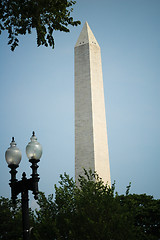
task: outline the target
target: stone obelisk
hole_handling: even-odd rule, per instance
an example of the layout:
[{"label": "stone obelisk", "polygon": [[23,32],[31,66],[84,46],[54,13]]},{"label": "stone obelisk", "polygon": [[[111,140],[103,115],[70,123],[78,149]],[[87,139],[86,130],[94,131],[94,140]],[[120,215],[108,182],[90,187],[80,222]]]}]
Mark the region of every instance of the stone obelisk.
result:
[{"label": "stone obelisk", "polygon": [[105,108],[104,96],[103,81],[101,59],[101,53],[99,45],[92,32],[87,22],[84,25],[77,42],[75,46],[75,179],[78,183],[78,176],[84,174],[83,167],[87,170],[92,169],[92,171],[96,171],[101,178],[103,179],[104,183],[108,183],[108,185],[111,185],[110,173],[109,158],[108,148],[107,133],[106,123]]}]

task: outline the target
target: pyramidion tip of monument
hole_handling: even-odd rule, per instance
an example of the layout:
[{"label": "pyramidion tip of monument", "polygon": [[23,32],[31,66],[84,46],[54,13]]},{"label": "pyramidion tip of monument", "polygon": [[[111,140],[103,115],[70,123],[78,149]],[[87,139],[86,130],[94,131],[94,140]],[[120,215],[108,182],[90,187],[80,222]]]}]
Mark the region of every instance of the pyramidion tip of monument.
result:
[{"label": "pyramidion tip of monument", "polygon": [[94,44],[98,46],[99,48],[99,45],[92,31],[89,26],[88,22],[86,21],[84,24],[81,32],[75,46],[76,47],[89,43],[90,44]]}]

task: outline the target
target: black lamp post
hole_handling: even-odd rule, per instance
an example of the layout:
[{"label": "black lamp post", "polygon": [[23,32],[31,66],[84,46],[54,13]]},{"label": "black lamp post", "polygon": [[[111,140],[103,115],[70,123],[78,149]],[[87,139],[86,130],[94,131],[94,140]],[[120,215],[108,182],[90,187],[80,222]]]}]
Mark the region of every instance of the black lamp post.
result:
[{"label": "black lamp post", "polygon": [[23,239],[25,240],[29,240],[29,213],[28,200],[29,202],[28,195],[28,191],[31,190],[34,195],[34,198],[37,199],[38,197],[38,189],[39,175],[37,172],[38,165],[37,164],[40,160],[40,158],[42,154],[42,149],[41,145],[37,141],[37,139],[34,132],[33,133],[33,134],[31,138],[30,137],[31,140],[26,147],[26,153],[28,158],[31,165],[32,171],[31,178],[27,179],[26,177],[26,173],[24,171],[22,175],[22,180],[17,181],[16,176],[17,170],[15,169],[19,167],[19,164],[21,160],[22,155],[20,151],[16,146],[16,144],[13,137],[9,147],[5,153],[5,157],[8,164],[8,166],[11,170],[10,171],[11,175],[11,179],[9,184],[11,188],[11,197],[14,204],[16,203],[16,199],[18,194],[21,193],[22,201],[22,212],[23,234]]}]

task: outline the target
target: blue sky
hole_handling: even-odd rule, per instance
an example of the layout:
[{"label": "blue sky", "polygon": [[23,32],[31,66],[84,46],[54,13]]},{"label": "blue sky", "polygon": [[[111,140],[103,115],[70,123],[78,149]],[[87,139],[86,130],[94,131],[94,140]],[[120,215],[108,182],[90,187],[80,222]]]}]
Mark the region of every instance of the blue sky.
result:
[{"label": "blue sky", "polygon": [[156,198],[160,198],[159,184],[160,180],[160,128],[159,124],[160,116],[160,38],[160,0],[98,0],[79,0],[74,7],[73,18],[81,20],[82,24],[78,27],[70,28],[70,33],[55,32],[55,50],[43,47],[36,48],[36,37],[35,33],[20,38],[20,46],[12,53],[7,43],[7,34],[3,33],[0,37],[0,110],[1,113],[0,124],[0,195],[10,198],[10,189],[8,185],[10,174],[4,156],[6,150],[9,146],[12,136],[14,136],[18,146],[21,150],[23,155],[18,172],[17,177],[20,178],[23,171],[26,171],[28,178],[31,172],[30,166],[25,153],[25,148],[30,139],[32,131],[35,130],[37,137],[43,148],[43,155],[41,159],[39,170],[40,178],[40,190],[48,194],[52,193],[54,184],[58,182],[60,174],[65,172],[74,177],[74,46],[85,22],[88,22],[101,48],[105,99],[111,174],[112,183],[116,180],[116,190],[120,193],[124,193],[128,183],[132,182],[131,193],[146,193],[152,195]]}]

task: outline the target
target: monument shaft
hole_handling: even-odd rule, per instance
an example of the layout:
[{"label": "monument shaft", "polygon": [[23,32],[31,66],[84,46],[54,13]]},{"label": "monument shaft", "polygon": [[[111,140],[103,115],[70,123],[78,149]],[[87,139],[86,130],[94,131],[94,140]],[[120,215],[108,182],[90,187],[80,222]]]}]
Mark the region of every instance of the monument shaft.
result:
[{"label": "monument shaft", "polygon": [[86,22],[75,46],[75,180],[78,181],[78,176],[84,174],[83,167],[87,170],[91,169],[94,171],[96,171],[105,183],[111,184],[110,175],[109,156],[108,151],[107,132],[106,125],[105,108],[104,97],[103,82],[101,60],[101,55],[100,48],[91,30]]}]

